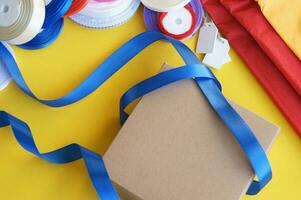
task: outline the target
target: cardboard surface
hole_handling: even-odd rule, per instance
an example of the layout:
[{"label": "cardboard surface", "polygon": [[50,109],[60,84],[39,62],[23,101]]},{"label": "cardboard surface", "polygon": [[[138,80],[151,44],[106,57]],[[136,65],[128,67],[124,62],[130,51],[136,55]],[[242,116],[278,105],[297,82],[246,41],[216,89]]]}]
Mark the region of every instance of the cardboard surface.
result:
[{"label": "cardboard surface", "polygon": [[[238,200],[245,194],[254,176],[252,169],[230,132],[211,107],[193,80],[185,80],[162,88],[144,97],[137,106],[123,127],[104,157],[108,170],[113,181],[119,184],[119,192],[124,188],[123,193],[136,194],[136,199],[128,195],[122,195],[125,200],[174,200],[197,199],[215,200],[219,199],[228,200]],[[278,132],[279,128],[238,105],[233,103],[234,108],[239,112],[254,132],[266,151],[270,148]]]}]

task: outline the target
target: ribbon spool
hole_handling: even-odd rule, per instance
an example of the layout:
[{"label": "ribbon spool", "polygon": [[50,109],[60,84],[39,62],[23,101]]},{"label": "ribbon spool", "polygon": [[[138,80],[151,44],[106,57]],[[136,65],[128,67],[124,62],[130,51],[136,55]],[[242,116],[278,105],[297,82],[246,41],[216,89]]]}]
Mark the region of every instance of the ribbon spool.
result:
[{"label": "ribbon spool", "polygon": [[[4,64],[0,59],[0,91],[6,88],[12,79],[12,78],[8,72],[5,65]],[[7,43],[3,42],[1,42],[4,46],[14,58],[15,59],[16,59],[12,49]]]},{"label": "ribbon spool", "polygon": [[[163,14],[149,9],[150,8],[145,7],[144,10],[144,22],[147,29],[147,30],[152,31],[156,31],[163,32],[174,38],[180,40],[184,40],[188,39],[197,33],[197,32],[201,25],[203,20],[204,14],[203,8],[199,0],[193,0],[185,7],[190,6],[195,14],[196,18],[195,25],[193,30],[191,34],[187,34],[183,35],[186,37],[178,37],[174,35],[168,33],[168,31],[164,31],[160,25],[160,15],[164,15]],[[175,11],[170,11],[173,12],[177,12]],[[184,8],[179,8],[182,9]]]},{"label": "ribbon spool", "polygon": [[169,12],[173,10],[176,10],[182,8],[190,2],[190,0],[141,0],[142,3],[148,8],[154,11],[161,12]]},{"label": "ribbon spool", "polygon": [[64,23],[63,17],[55,23],[45,29],[41,30],[41,31],[35,38],[28,42],[24,44],[18,46],[24,49],[34,50],[43,48],[48,46],[54,42],[59,36],[62,30]]},{"label": "ribbon spool", "polygon": [[89,2],[82,11],[75,15],[70,17],[71,20],[81,25],[86,27],[103,29],[115,27],[124,23],[130,19],[134,15],[138,8],[140,4],[140,0],[123,0],[107,1],[109,0],[103,1],[89,0]]},{"label": "ribbon spool", "polygon": [[46,13],[45,22],[44,20],[43,28],[46,28],[52,25],[61,19],[67,12],[71,6],[72,4],[72,0],[51,0],[47,6],[46,7]]},{"label": "ribbon spool", "polygon": [[161,31],[165,34],[179,40],[182,40],[189,37],[193,32],[195,28],[196,24],[196,15],[193,9],[188,5],[184,7],[177,10],[159,14],[159,26]]},{"label": "ribbon spool", "polygon": [[[88,0],[73,0],[68,10],[64,15],[64,17],[68,17],[74,15],[79,12],[88,4]],[[56,1],[54,0],[45,0],[45,3],[47,7],[52,1]],[[60,1],[56,2],[56,4],[59,3],[64,3],[63,1]]]},{"label": "ribbon spool", "polygon": [[44,3],[46,3],[46,15],[44,23],[42,28],[37,36],[35,37],[30,41],[26,43],[19,45],[19,47],[32,50],[39,49],[49,46],[51,44],[57,39],[61,32],[63,27],[64,22],[63,17],[67,14],[69,15],[75,13],[80,9],[81,9],[87,0],[48,0]]},{"label": "ribbon spool", "polygon": [[47,5],[53,0],[44,0],[47,7]]},{"label": "ribbon spool", "polygon": [[71,6],[67,12],[64,16],[67,17],[74,15],[81,11],[88,3],[88,0],[73,0],[72,4],[71,5]]},{"label": "ribbon spool", "polygon": [[45,5],[43,0],[0,0],[0,41],[6,41],[9,43],[17,45],[26,43],[33,39],[40,31],[44,22],[45,16]]}]

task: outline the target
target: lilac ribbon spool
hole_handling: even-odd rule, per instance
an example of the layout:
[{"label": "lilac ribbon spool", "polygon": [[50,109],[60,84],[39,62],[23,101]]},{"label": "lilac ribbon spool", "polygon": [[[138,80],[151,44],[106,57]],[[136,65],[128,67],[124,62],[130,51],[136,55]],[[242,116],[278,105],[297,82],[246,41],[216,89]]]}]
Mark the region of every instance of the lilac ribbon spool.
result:
[{"label": "lilac ribbon spool", "polygon": [[[151,10],[146,7],[144,9],[144,22],[147,29],[147,30],[152,31],[157,31],[161,32],[161,31],[158,25],[158,12],[154,11]],[[191,0],[191,2],[189,4],[192,8],[196,14],[197,18],[197,21],[195,29],[191,35],[184,40],[191,38],[197,32],[200,27],[202,23],[202,20],[204,16],[204,11],[202,6],[200,2],[200,0]]]}]

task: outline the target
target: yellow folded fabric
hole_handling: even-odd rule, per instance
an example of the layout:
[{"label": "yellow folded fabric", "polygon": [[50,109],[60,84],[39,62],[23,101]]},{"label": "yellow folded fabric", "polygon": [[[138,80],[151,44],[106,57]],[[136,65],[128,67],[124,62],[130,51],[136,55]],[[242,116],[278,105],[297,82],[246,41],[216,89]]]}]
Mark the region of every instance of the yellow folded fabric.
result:
[{"label": "yellow folded fabric", "polygon": [[289,0],[291,1],[283,0],[256,0],[259,4],[264,15],[270,23],[286,43],[295,53],[301,60],[301,0]]}]

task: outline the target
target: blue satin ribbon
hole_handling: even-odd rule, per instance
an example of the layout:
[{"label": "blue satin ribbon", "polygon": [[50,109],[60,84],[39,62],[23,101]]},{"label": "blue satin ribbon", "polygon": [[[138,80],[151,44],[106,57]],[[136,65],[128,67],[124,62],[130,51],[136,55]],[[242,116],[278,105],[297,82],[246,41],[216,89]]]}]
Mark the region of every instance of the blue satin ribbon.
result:
[{"label": "blue satin ribbon", "polygon": [[0,44],[0,57],[13,79],[16,83],[26,94],[39,101],[43,104],[53,107],[60,107],[69,105],[78,101],[84,98],[93,92],[99,87],[128,62],[145,48],[155,42],[159,40],[164,40],[170,42],[176,48],[183,58],[189,60],[193,64],[199,64],[200,62],[186,45],[174,39],[157,32],[146,32],[137,36],[128,42],[115,52],[100,65],[96,69],[92,74],[85,79],[82,83],[69,93],[65,96],[58,99],[52,100],[46,100],[40,99],[31,91],[23,77],[14,58],[13,57],[3,44]]},{"label": "blue satin ribbon", "polygon": [[113,186],[108,174],[103,160],[100,155],[81,146],[77,144],[72,144],[58,150],[43,154],[39,152],[37,148],[30,130],[29,126],[24,122],[5,112],[0,111],[0,127],[2,127],[10,125],[16,139],[21,146],[28,151],[41,158],[52,163],[59,164],[63,164],[72,162],[77,160],[83,158],[88,172],[98,195],[101,200],[119,200],[119,197]]},{"label": "blue satin ribbon", "polygon": [[52,0],[46,7],[46,14],[44,23],[41,32],[34,38],[30,41],[24,44],[20,45],[18,45],[18,47],[30,50],[34,50],[44,48],[50,45],[57,39],[61,32],[63,27],[64,21],[63,17],[67,11],[68,11],[71,6],[72,2],[72,0]]},{"label": "blue satin ribbon", "polygon": [[221,89],[220,83],[217,80],[212,73],[208,68],[201,64],[191,64],[191,65],[169,70],[170,71],[163,72],[150,78],[145,80],[131,88],[121,97],[120,102],[120,124],[123,125],[128,117],[128,114],[125,112],[125,108],[131,103],[137,99],[157,89],[172,83],[178,81],[185,79],[198,77],[205,80],[209,79],[215,82],[219,89]]},{"label": "blue satin ribbon", "polygon": [[46,7],[46,13],[45,20],[43,26],[43,28],[46,28],[50,26],[55,23],[65,15],[71,6],[72,2],[72,0],[52,0]]},{"label": "blue satin ribbon", "polygon": [[[187,66],[161,73],[146,80],[133,87],[122,96],[120,106],[120,120],[123,124],[127,117],[124,108],[134,100],[152,91],[170,83],[187,78],[193,78],[206,97],[213,108],[231,131],[251,165],[259,181],[253,181],[247,193],[252,195],[257,193],[271,180],[272,176],[270,165],[265,153],[260,144],[248,126],[227,101],[221,92],[220,84],[210,70],[203,65],[189,48],[180,42],[167,36],[161,34],[157,32],[145,32],[132,39],[115,52],[96,69],[91,75],[72,91],[64,97],[54,100],[41,100],[36,97],[29,88],[21,74],[15,61],[11,55],[4,46],[0,43],[0,58],[19,87],[30,96],[47,105],[55,107],[65,106],[77,102],[91,93],[99,87],[123,66],[145,48],[151,44],[159,40],[164,40],[170,42],[177,50],[185,62]],[[24,129],[26,133],[27,137],[20,137],[25,139],[17,141],[24,147],[21,143],[29,140],[31,145],[34,144],[33,140],[27,135],[31,135],[27,125],[22,124],[18,130],[17,135]],[[72,155],[64,154],[64,158],[68,161],[71,161],[74,155],[72,152],[68,152]],[[3,116],[4,126],[10,123],[12,127],[15,121],[7,121]],[[98,193],[107,192],[111,194],[113,190],[103,191],[94,185]],[[93,174],[87,165],[87,167],[93,183],[95,177],[90,174]],[[97,176],[96,178],[105,180],[108,177]],[[55,163],[56,157],[56,153],[52,154]],[[58,156],[59,161],[62,158]],[[54,162],[51,158],[49,161]]]},{"label": "blue satin ribbon", "polygon": [[48,46],[54,42],[58,37],[61,33],[64,23],[64,19],[62,18],[60,18],[56,23],[52,24],[46,28],[41,31],[35,38],[28,42],[24,44],[18,46],[24,49],[33,50],[40,49]]},{"label": "blue satin ribbon", "polygon": [[[253,180],[253,181],[247,192],[248,195],[255,195],[259,193],[261,189],[265,187],[269,183],[272,178],[272,171],[267,157],[259,142],[249,127],[236,111],[235,111],[222,94],[219,86],[215,77],[208,72],[206,67],[207,70],[203,69],[197,69],[202,71],[202,77],[195,76],[193,77],[196,83],[206,97],[210,104],[229,129],[230,129],[232,134],[240,146],[258,178],[258,181]],[[175,70],[176,74],[171,74],[168,72],[162,73],[149,79],[145,80],[128,90],[122,97],[120,103],[120,123],[123,124],[126,120],[128,116],[124,109],[133,101],[161,87],[176,81],[182,80],[186,73],[178,69],[170,70],[170,72]],[[191,65],[190,67],[205,68],[202,64]],[[172,75],[172,78],[168,77]]]}]

